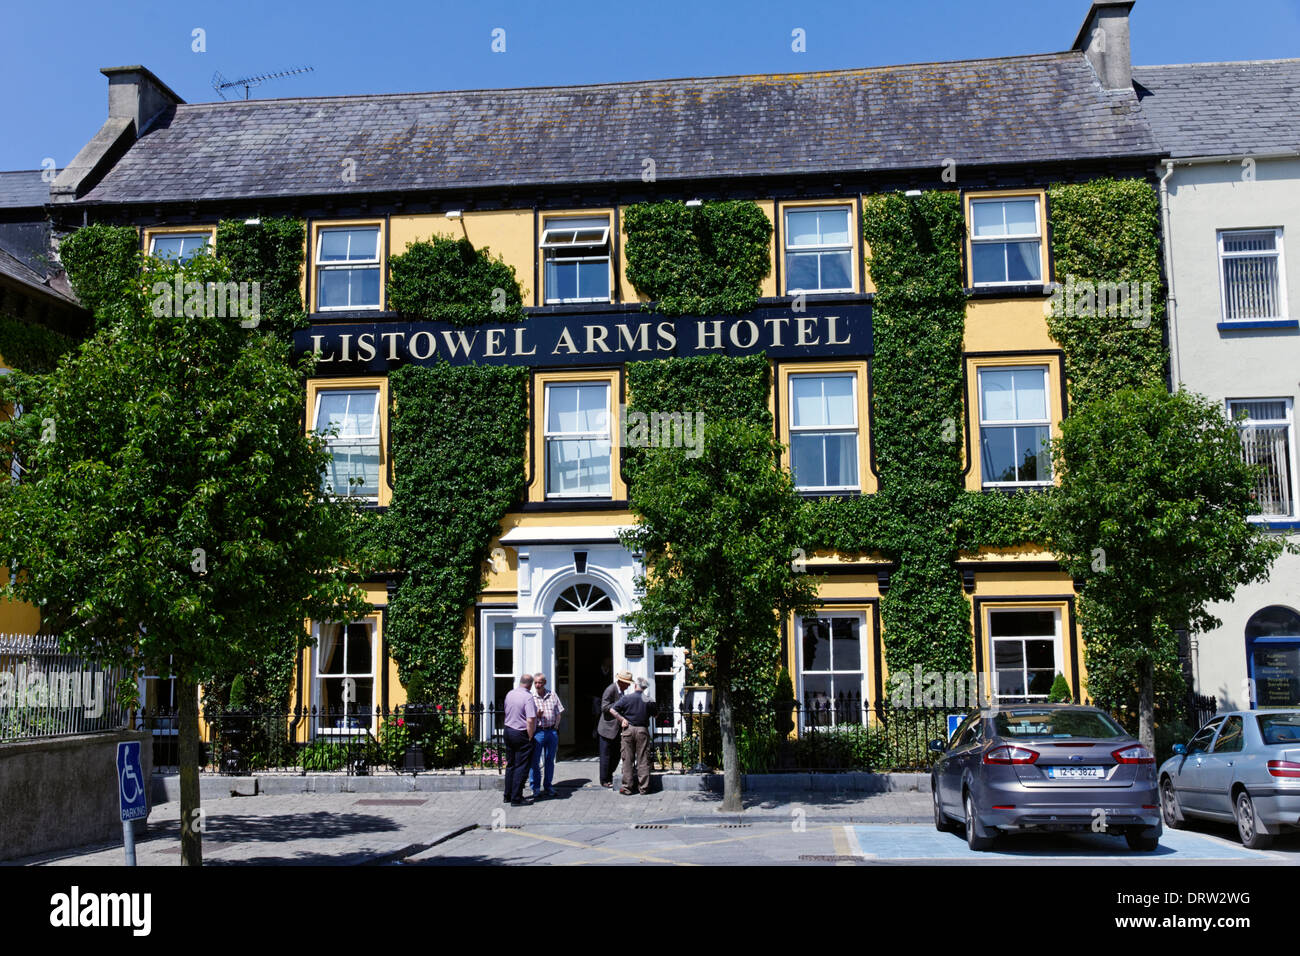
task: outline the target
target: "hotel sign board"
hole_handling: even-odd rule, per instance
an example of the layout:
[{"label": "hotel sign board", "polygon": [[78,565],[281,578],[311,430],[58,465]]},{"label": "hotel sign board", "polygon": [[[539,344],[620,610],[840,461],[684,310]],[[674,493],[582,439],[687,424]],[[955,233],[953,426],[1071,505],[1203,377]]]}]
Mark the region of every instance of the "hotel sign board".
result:
[{"label": "hotel sign board", "polygon": [[626,311],[605,313],[533,314],[524,322],[461,327],[442,322],[387,320],[351,323],[320,323],[294,333],[295,352],[318,354],[317,375],[379,373],[402,365],[471,364],[540,367],[571,366],[603,366],[664,358],[710,355],[742,356],[763,353],[773,359],[870,356],[872,352],[871,304],[867,303],[825,305],[795,312],[789,305],[759,307],[741,316],[667,317],[651,312]]}]

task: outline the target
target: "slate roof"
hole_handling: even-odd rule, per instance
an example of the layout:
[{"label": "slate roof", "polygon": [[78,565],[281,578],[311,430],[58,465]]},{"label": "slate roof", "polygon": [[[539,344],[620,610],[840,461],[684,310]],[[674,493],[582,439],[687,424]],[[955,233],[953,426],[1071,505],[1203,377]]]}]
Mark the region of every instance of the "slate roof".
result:
[{"label": "slate roof", "polygon": [[41,179],[42,170],[27,170],[23,171],[0,171],[0,208],[41,207],[50,201],[49,183]]},{"label": "slate roof", "polygon": [[1300,149],[1300,59],[1134,67],[1134,76],[1141,105],[1159,141],[1173,157],[1233,155]]},{"label": "slate roof", "polygon": [[79,304],[75,297],[50,284],[48,278],[37,272],[15,257],[5,249],[0,248],[0,274],[25,286],[52,297],[74,305]]},{"label": "slate roof", "polygon": [[[681,79],[559,87],[262,100],[181,105],[138,140],[81,202],[148,202],[608,182],[640,183],[646,157],[655,159],[657,180],[939,168],[947,157],[966,165],[1062,161],[1156,155],[1160,151],[1132,93],[1106,93],[1081,52],[811,73]],[[342,181],[347,159],[355,160],[356,183]]]}]

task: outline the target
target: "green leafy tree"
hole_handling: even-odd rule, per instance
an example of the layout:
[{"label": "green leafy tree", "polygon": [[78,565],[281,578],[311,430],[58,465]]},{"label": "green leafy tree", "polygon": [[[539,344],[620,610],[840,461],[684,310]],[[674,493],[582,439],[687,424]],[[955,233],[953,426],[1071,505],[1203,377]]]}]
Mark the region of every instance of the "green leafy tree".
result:
[{"label": "green leafy tree", "polygon": [[1055,703],[1068,703],[1072,701],[1072,693],[1068,682],[1062,673],[1058,672],[1050,689],[1048,697],[1050,702]]},{"label": "green leafy tree", "polygon": [[1209,603],[1229,600],[1237,586],[1264,579],[1284,544],[1247,518],[1258,510],[1253,494],[1258,468],[1243,461],[1237,429],[1214,403],[1193,394],[1152,387],[1120,390],[1077,409],[1065,422],[1052,450],[1063,482],[1046,517],[1049,544],[1071,576],[1084,583],[1080,608],[1086,632],[1102,634],[1106,657],[1088,656],[1089,683],[1127,684],[1137,690],[1140,740],[1154,753],[1156,665],[1176,652],[1175,628],[1205,631],[1221,623],[1208,610]]},{"label": "green leafy tree", "polygon": [[631,502],[639,523],[621,536],[624,545],[645,555],[644,595],[637,610],[624,617],[634,630],[657,643],[675,643],[691,647],[694,667],[712,680],[722,742],[724,777],[723,810],[741,810],[740,767],[737,748],[737,720],[752,720],[772,699],[779,654],[779,623],[790,613],[808,613],[816,603],[816,581],[796,571],[791,556],[801,544],[801,503],[789,475],[777,466],[780,447],[764,427],[732,420],[715,420],[705,425],[701,453],[691,458],[689,449],[661,447],[640,456],[630,468]]},{"label": "green leafy tree", "polygon": [[193,291],[230,278],[225,264],[202,254],[183,267],[151,260],[113,313],[117,318],[45,377],[8,376],[2,399],[22,406],[26,414],[0,425],[0,438],[16,453],[23,470],[19,483],[0,485],[0,549],[19,569],[8,587],[12,596],[41,605],[46,623],[71,651],[98,653],[110,663],[176,675],[178,687],[183,864],[202,864],[198,771],[200,760],[198,687],[218,675],[240,672],[250,661],[306,644],[303,619],[352,619],[369,610],[345,565],[357,517],[350,508],[323,500],[319,488],[329,457],[322,437],[304,433],[301,410],[304,367],[293,368],[289,346],[273,334],[241,327],[241,318],[219,316],[196,297],[169,303],[154,293],[178,277]]}]

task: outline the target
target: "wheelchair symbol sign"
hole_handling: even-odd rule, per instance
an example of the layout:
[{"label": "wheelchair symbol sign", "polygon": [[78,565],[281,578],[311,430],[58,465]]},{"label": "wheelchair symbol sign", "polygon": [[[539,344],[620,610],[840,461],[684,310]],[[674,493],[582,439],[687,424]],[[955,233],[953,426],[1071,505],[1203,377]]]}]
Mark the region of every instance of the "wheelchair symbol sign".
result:
[{"label": "wheelchair symbol sign", "polygon": [[146,818],[148,810],[143,774],[140,759],[140,741],[135,741],[119,742],[117,750],[117,771],[121,817],[122,821]]}]

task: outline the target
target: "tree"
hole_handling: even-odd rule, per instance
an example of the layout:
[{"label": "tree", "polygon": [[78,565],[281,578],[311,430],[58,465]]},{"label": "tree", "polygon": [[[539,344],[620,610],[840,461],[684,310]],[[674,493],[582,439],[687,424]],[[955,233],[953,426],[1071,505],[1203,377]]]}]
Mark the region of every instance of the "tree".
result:
[{"label": "tree", "polygon": [[1171,394],[1161,387],[1121,390],[1080,407],[1065,422],[1052,450],[1062,482],[1046,518],[1048,543],[1068,573],[1083,584],[1080,608],[1086,631],[1095,632],[1107,653],[1088,657],[1089,683],[1134,686],[1138,702],[1140,741],[1154,753],[1154,712],[1157,663],[1176,655],[1175,629],[1206,630],[1219,625],[1207,605],[1229,599],[1238,585],[1264,579],[1284,544],[1247,519],[1258,510],[1253,494],[1259,468],[1244,461],[1237,429],[1210,400],[1182,391]]},{"label": "tree", "polygon": [[[19,457],[21,481],[0,487],[0,549],[19,569],[9,585],[12,595],[41,606],[45,622],[70,650],[97,654],[110,663],[175,675],[178,684],[183,864],[202,864],[198,772],[200,761],[198,686],[218,674],[236,672],[269,654],[306,644],[305,618],[351,619],[369,610],[343,565],[358,517],[350,508],[325,501],[319,489],[329,455],[320,436],[305,434],[302,421],[303,368],[292,367],[290,346],[275,335],[242,326],[252,323],[204,294],[229,278],[225,264],[200,255],[184,266],[146,260],[111,322],[44,378],[7,376],[4,398],[26,412],[0,426],[0,437]],[[184,296],[162,295],[162,289],[181,289]]]},{"label": "tree", "polygon": [[696,665],[713,683],[722,744],[724,776],[723,810],[742,809],[736,733],[736,718],[745,719],[772,699],[779,654],[779,623],[790,613],[808,613],[816,599],[816,582],[791,561],[801,543],[802,504],[787,473],[778,466],[779,446],[765,427],[732,420],[714,420],[705,425],[702,450],[664,447],[646,451],[629,464],[631,507],[639,523],[621,536],[624,545],[645,555],[644,593],[639,608],[623,618],[639,633],[657,643],[673,642],[690,647]]}]

